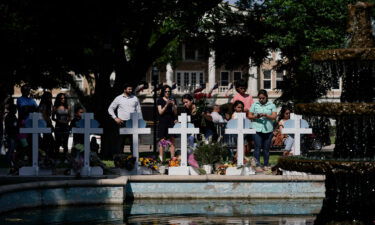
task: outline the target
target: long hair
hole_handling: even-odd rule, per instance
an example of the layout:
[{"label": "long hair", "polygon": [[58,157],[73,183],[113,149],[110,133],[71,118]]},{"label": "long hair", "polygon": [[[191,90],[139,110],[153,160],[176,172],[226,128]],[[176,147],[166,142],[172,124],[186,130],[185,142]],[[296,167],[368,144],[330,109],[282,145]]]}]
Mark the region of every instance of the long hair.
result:
[{"label": "long hair", "polygon": [[[67,97],[65,93],[59,93],[56,97],[54,104],[54,107],[58,107],[58,106],[62,105],[66,108],[68,108],[68,101]],[[61,101],[61,97],[63,96],[65,97],[65,101],[63,102]]]},{"label": "long hair", "polygon": [[52,93],[48,91],[44,91],[43,95],[41,96],[41,100],[39,104],[39,106],[44,105],[51,107],[52,105]]},{"label": "long hair", "polygon": [[292,111],[291,108],[291,107],[285,105],[283,106],[282,107],[278,115],[278,119],[277,122],[280,122],[283,118],[284,120],[284,115],[287,110]]},{"label": "long hair", "polygon": [[244,107],[244,103],[241,101],[238,100],[234,102],[232,106],[232,112],[234,113],[235,112],[235,108],[239,105],[242,105],[243,109]]}]

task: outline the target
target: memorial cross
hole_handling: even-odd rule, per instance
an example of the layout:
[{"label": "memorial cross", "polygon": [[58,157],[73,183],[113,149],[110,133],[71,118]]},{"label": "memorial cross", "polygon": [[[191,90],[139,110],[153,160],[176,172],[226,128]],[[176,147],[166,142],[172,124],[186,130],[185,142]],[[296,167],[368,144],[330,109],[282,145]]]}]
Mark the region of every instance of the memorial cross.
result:
[{"label": "memorial cross", "polygon": [[139,135],[142,134],[150,134],[151,132],[151,128],[145,128],[146,124],[142,118],[140,113],[136,112],[135,113],[131,113],[131,119],[127,121],[127,127],[123,128],[120,128],[120,134],[131,134],[132,136],[132,141],[133,155],[137,160],[138,162],[139,152]]},{"label": "memorial cross", "polygon": [[[42,118],[42,114],[38,112],[33,112],[35,113],[30,113],[30,117],[31,118],[26,121],[26,128],[20,128],[20,133],[27,133],[32,134],[32,167],[24,167],[20,168],[19,173],[19,175],[34,175],[38,176],[39,174],[38,158],[39,150],[39,134],[42,133],[51,133],[51,128],[46,128],[46,123]],[[31,121],[31,126],[29,125],[28,121]]]},{"label": "memorial cross", "polygon": [[82,118],[78,123],[79,124],[79,128],[72,128],[72,133],[84,134],[84,165],[81,172],[81,175],[88,175],[86,176],[95,175],[102,175],[103,173],[102,169],[99,167],[90,167],[90,151],[91,153],[90,144],[90,135],[93,134],[100,134],[104,133],[102,128],[97,128],[99,127],[99,123],[95,120],[94,119],[94,114],[92,113],[83,113]]},{"label": "memorial cross", "polygon": [[186,113],[182,113],[178,118],[179,124],[176,124],[174,128],[169,128],[168,133],[171,134],[180,134],[181,136],[181,165],[179,165],[183,167],[187,166],[187,138],[188,134],[198,134],[199,132],[199,128],[194,128],[194,126],[193,125],[189,123],[191,119],[190,118]]},{"label": "memorial cross", "polygon": [[[247,134],[255,134],[256,130],[250,128],[250,121],[246,118],[246,114],[244,113],[238,113],[237,115],[237,119],[232,119],[228,122],[227,127],[225,130],[225,134],[237,134],[237,166],[241,166],[245,164],[243,164],[244,158],[244,135]],[[231,121],[236,121],[236,123],[234,124],[230,122]],[[234,128],[229,126],[234,125]]]},{"label": "memorial cross", "polygon": [[310,134],[312,133],[312,129],[308,127],[308,123],[304,120],[303,120],[301,115],[291,114],[291,119],[284,122],[284,128],[281,128],[281,133],[284,134],[294,134],[294,155],[300,155],[301,143],[301,135],[304,134]]}]

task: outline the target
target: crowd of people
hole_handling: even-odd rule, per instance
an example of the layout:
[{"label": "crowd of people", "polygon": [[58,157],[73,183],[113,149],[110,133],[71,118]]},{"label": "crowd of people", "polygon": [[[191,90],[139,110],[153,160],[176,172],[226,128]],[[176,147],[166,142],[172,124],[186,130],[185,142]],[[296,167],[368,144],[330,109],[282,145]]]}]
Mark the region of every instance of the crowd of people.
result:
[{"label": "crowd of people", "polygon": [[[283,150],[285,155],[291,155],[291,151],[294,141],[292,135],[281,134],[280,129],[285,121],[289,119],[291,109],[286,107],[282,108],[281,112],[277,115],[276,106],[268,98],[268,94],[266,90],[260,90],[257,96],[258,101],[254,102],[252,96],[246,93],[247,89],[247,81],[240,79],[235,85],[237,93],[231,100],[231,109],[221,113],[221,106],[215,104],[212,108],[207,105],[205,100],[211,97],[212,90],[208,93],[203,93],[199,91],[192,94],[186,94],[182,96],[181,101],[183,109],[178,112],[184,112],[191,116],[191,122],[200,129],[200,133],[202,137],[216,141],[219,135],[224,135],[219,129],[225,127],[225,123],[231,119],[236,119],[239,113],[245,113],[247,118],[251,120],[253,128],[257,131],[255,135],[245,135],[246,143],[244,147],[246,154],[250,154],[252,148],[254,148],[254,156],[256,160],[258,171],[269,168],[269,152],[271,145],[277,146]],[[164,160],[164,150],[169,147],[171,157],[175,156],[175,136],[168,134],[168,128],[172,128],[177,121],[178,109],[178,104],[175,98],[171,95],[172,89],[169,85],[164,85],[161,89],[157,102],[159,117],[158,127],[159,149],[159,156],[160,160]],[[193,147],[195,142],[200,138],[200,135],[193,135],[188,138],[188,146]],[[260,154],[263,151],[263,165],[261,165]]]},{"label": "crowd of people", "polygon": [[[23,166],[31,162],[32,158],[32,144],[31,135],[20,133],[19,129],[27,126],[28,119],[30,118],[30,113],[36,112],[40,112],[47,128],[51,128],[52,132],[40,135],[39,140],[39,148],[43,153],[43,158],[47,161],[54,161],[60,159],[64,161],[68,155],[68,142],[69,136],[73,127],[77,127],[77,123],[81,118],[84,109],[81,105],[74,106],[74,118],[71,118],[71,109],[68,103],[67,95],[64,93],[58,93],[53,104],[53,94],[49,91],[44,91],[40,99],[39,105],[31,95],[31,88],[28,84],[21,85],[21,97],[17,98],[15,105],[11,97],[6,104],[7,113],[4,119],[4,138],[7,147],[6,156],[7,161],[10,168],[10,173],[17,174],[19,167]],[[77,144],[83,144],[83,134],[73,134],[73,147]],[[64,150],[60,155],[60,146]]]},{"label": "crowd of people", "polygon": [[[285,150],[283,155],[290,155],[293,144],[293,136],[281,134],[280,130],[283,126],[284,122],[290,118],[291,109],[283,107],[277,116],[276,105],[269,101],[267,90],[260,90],[257,96],[258,101],[254,101],[251,95],[247,94],[247,82],[241,78],[235,85],[237,93],[230,101],[231,108],[215,105],[211,109],[205,101],[211,97],[213,88],[206,94],[200,90],[193,93],[183,95],[180,104],[172,94],[172,87],[166,85],[162,86],[158,92],[158,98],[156,102],[158,117],[158,127],[157,131],[159,155],[160,162],[165,160],[165,152],[168,148],[171,157],[175,157],[175,136],[168,133],[168,129],[173,127],[177,120],[178,114],[184,112],[191,116],[191,123],[200,130],[201,135],[189,136],[188,145],[192,147],[198,138],[203,137],[217,142],[219,136],[225,135],[218,129],[231,119],[236,119],[239,113],[245,113],[247,118],[252,121],[252,125],[257,134],[245,136],[245,154],[250,154],[252,147],[254,151],[253,155],[257,162],[257,166],[261,169],[260,153],[263,152],[263,167],[269,167],[269,152],[271,145],[280,146]],[[16,160],[20,158],[31,160],[31,142],[30,135],[19,133],[19,128],[25,127],[28,118],[31,112],[40,112],[46,123],[46,127],[51,128],[53,133],[41,135],[40,147],[50,159],[54,159],[58,157],[61,147],[63,156],[68,155],[68,141],[72,128],[78,126],[78,122],[85,111],[81,105],[74,106],[74,115],[71,117],[71,110],[66,93],[58,93],[53,103],[52,92],[44,91],[39,104],[30,95],[30,87],[26,84],[21,87],[22,96],[17,99],[17,104],[13,105],[13,101],[8,103],[8,112],[5,118],[5,130],[8,150],[7,157],[10,167],[17,169]],[[133,86],[125,84],[123,93],[117,96],[109,106],[108,113],[119,127],[124,127],[130,118],[130,114],[134,112],[142,113],[140,101],[133,93]],[[73,146],[83,143],[83,136],[79,134],[73,134]],[[121,146],[119,153],[123,152],[125,144],[127,138],[120,137],[119,141]]]}]

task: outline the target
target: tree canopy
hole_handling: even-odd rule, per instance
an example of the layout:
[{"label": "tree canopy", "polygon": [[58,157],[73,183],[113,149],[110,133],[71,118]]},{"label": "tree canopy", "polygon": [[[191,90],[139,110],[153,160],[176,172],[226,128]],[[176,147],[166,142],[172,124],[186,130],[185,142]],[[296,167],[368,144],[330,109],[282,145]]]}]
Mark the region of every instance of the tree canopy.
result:
[{"label": "tree canopy", "polygon": [[[115,1],[110,2],[102,0],[80,1],[7,1],[0,4],[0,13],[5,22],[0,27],[2,35],[1,36],[2,58],[6,59],[0,72],[8,78],[7,87],[22,81],[46,88],[56,87],[67,82],[74,85],[70,71],[84,75],[91,73],[95,74],[96,84],[96,97],[101,96],[104,91],[113,91],[109,96],[120,93],[124,82],[136,83],[145,78],[145,74],[151,65],[160,58],[168,53],[168,48],[175,45],[181,35],[196,31],[199,22],[205,13],[218,5],[221,0],[181,0],[177,1],[137,0]],[[116,74],[116,80],[113,88],[110,88],[109,76],[114,70]]]}]

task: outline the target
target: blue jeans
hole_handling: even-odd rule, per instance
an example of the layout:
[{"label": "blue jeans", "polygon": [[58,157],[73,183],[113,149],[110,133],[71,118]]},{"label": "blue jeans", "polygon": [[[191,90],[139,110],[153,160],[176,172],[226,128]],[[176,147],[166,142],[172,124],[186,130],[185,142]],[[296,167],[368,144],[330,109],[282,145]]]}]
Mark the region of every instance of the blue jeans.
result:
[{"label": "blue jeans", "polygon": [[256,132],[256,134],[253,134],[253,138],[255,146],[254,151],[254,156],[257,162],[257,166],[260,166],[260,149],[263,149],[264,166],[268,166],[269,160],[269,151],[273,135],[273,132],[268,133],[264,133]]},{"label": "blue jeans", "polygon": [[286,151],[290,151],[292,148],[294,144],[294,140],[292,136],[291,138],[291,135],[287,135],[289,136],[284,140],[285,149]]}]

